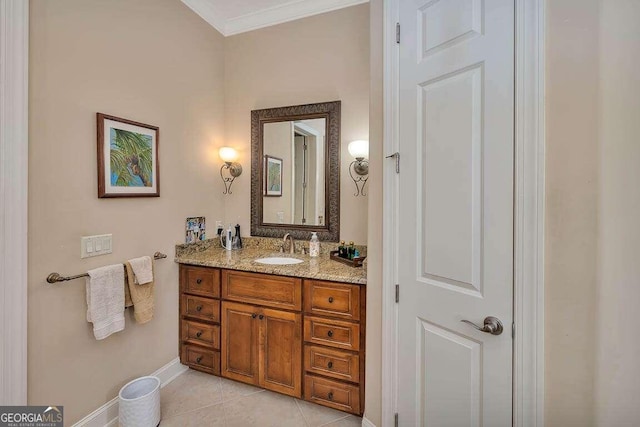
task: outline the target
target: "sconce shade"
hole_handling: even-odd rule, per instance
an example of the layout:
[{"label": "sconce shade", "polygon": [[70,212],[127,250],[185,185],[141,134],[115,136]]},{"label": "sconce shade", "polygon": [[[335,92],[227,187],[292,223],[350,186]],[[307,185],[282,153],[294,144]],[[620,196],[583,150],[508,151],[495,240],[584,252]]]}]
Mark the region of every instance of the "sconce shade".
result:
[{"label": "sconce shade", "polygon": [[228,147],[221,147],[219,150],[219,155],[222,160],[227,163],[231,163],[235,161],[238,157],[238,153],[237,152],[234,148]]},{"label": "sconce shade", "polygon": [[369,142],[366,140],[358,140],[350,142],[348,146],[348,150],[351,156],[357,159],[362,158],[367,158],[369,154]]}]

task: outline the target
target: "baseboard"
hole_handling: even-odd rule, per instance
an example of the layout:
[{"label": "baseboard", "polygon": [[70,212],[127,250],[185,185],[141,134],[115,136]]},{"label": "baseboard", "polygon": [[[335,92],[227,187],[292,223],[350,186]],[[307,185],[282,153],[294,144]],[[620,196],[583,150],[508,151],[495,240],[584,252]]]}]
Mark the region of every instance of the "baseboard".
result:
[{"label": "baseboard", "polygon": [[365,417],[363,417],[362,420],[362,427],[377,427],[372,422]]},{"label": "baseboard", "polygon": [[[73,425],[72,427],[114,427],[118,425],[118,397],[116,397],[91,413]],[[188,370],[188,367],[181,364],[178,357],[151,374],[158,377],[161,382],[161,387],[164,387],[184,372]]]}]

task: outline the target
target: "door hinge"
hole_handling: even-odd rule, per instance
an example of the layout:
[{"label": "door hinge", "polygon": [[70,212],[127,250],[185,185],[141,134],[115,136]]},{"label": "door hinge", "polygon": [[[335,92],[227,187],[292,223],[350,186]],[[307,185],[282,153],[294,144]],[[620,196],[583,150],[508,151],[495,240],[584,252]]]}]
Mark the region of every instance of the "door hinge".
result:
[{"label": "door hinge", "polygon": [[516,322],[512,323],[512,339],[515,339],[516,330],[516,326],[515,323]]},{"label": "door hinge", "polygon": [[399,284],[396,284],[395,287],[395,302],[398,303],[399,303]]},{"label": "door hinge", "polygon": [[399,44],[400,44],[400,25],[398,22],[396,25],[396,43]]},{"label": "door hinge", "polygon": [[397,427],[399,426],[399,417],[398,413],[395,413],[394,416],[394,426]]},{"label": "door hinge", "polygon": [[400,173],[400,153],[398,152],[396,152],[392,154],[385,157],[388,158],[394,158],[395,160],[395,167],[396,173]]}]

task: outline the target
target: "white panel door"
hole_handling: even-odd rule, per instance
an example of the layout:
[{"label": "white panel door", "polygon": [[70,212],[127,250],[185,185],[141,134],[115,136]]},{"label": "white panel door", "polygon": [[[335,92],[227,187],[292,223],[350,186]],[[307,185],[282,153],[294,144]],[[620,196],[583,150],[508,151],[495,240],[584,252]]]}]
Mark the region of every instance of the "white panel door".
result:
[{"label": "white panel door", "polygon": [[[402,38],[400,46],[400,134],[399,143],[401,156],[399,227],[401,245],[398,266],[400,286],[398,352],[398,405],[400,426],[458,427],[467,426],[499,427],[512,425],[512,382],[513,242],[514,74],[514,0],[400,0],[400,18]],[[504,326],[504,333],[495,335],[477,330],[461,320],[468,320],[482,327],[487,316],[497,317]]]}]

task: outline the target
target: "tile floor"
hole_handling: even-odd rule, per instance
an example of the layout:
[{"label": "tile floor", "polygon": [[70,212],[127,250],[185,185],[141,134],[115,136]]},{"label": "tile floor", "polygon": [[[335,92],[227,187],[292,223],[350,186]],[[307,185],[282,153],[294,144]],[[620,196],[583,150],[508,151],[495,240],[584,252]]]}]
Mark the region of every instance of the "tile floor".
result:
[{"label": "tile floor", "polygon": [[237,382],[192,370],[188,370],[161,390],[161,398],[162,416],[161,427],[186,426],[237,427],[248,427],[252,426],[271,427],[361,427],[361,418],[339,411]]}]

